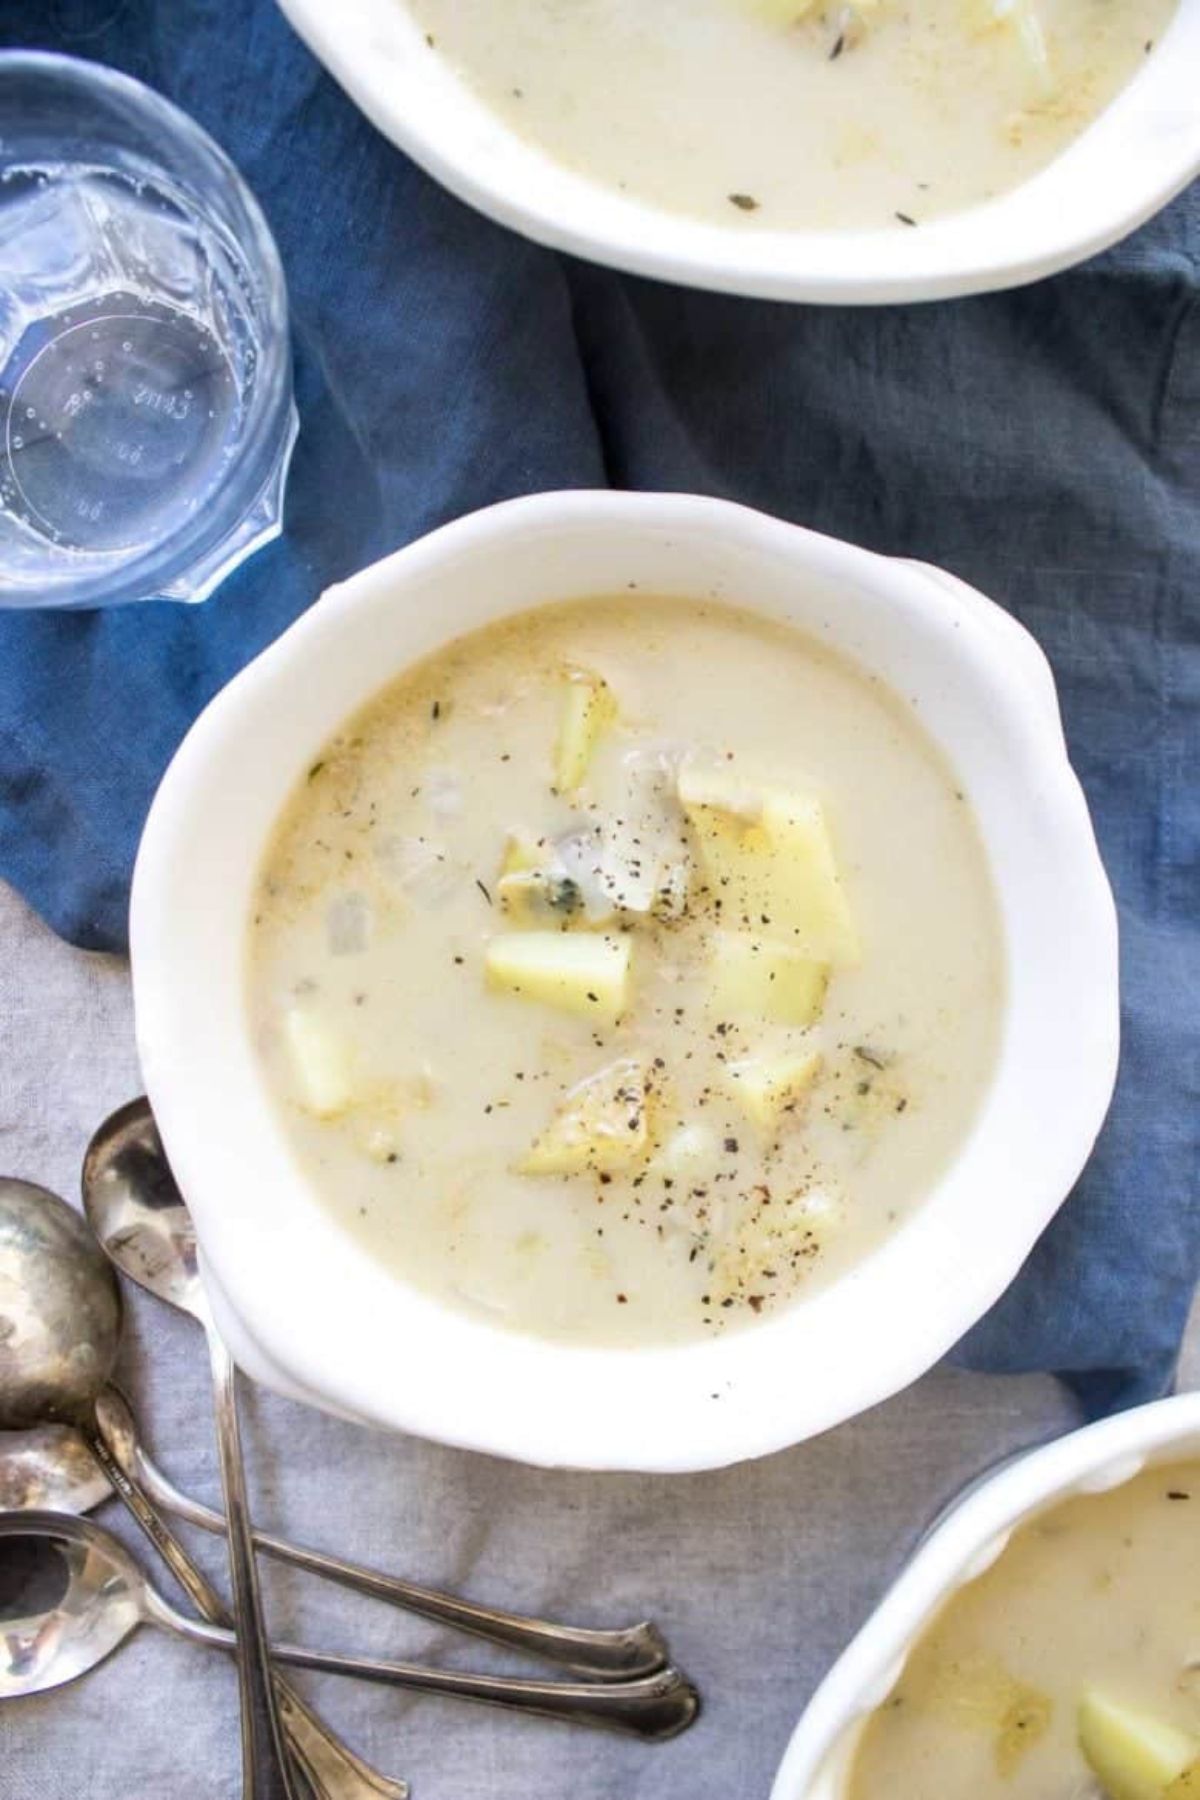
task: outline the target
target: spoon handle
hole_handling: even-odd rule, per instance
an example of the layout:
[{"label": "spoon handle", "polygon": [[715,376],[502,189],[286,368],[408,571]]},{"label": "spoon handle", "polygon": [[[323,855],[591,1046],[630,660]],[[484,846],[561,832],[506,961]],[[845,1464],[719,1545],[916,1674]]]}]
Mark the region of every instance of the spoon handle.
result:
[{"label": "spoon handle", "polygon": [[241,1708],[243,1800],[299,1800],[277,1706],[254,1550],[237,1404],[237,1375],[233,1360],[215,1328],[205,1326],[213,1381],[214,1407],[221,1474],[228,1525],[227,1540],[237,1634],[237,1662]]},{"label": "spoon handle", "polygon": [[[253,1539],[258,1549],[280,1560],[379,1600],[506,1647],[537,1656],[595,1680],[622,1679],[651,1674],[668,1665],[667,1645],[657,1627],[647,1621],[623,1629],[597,1630],[567,1626],[492,1608],[256,1531]],[[123,1464],[140,1479],[157,1504],[191,1524],[215,1534],[224,1534],[227,1525],[221,1514],[182,1493],[153,1462],[137,1436],[133,1417],[120,1393],[109,1386],[96,1403],[101,1426]]]},{"label": "spoon handle", "polygon": [[[650,1676],[619,1682],[570,1683],[488,1675],[323,1652],[289,1644],[272,1645],[270,1654],[281,1663],[322,1673],[350,1676],[396,1687],[485,1703],[559,1720],[617,1731],[649,1741],[664,1741],[688,1729],[700,1712],[699,1692],[681,1672],[671,1666]],[[155,1604],[156,1621],[205,1646],[233,1650],[237,1644],[233,1633],[172,1612],[160,1601]]]},{"label": "spoon handle", "polygon": [[[295,1756],[317,1800],[408,1800],[408,1785],[372,1769],[335,1735],[289,1685],[276,1674],[275,1685],[281,1713]],[[91,1451],[113,1487],[200,1614],[216,1626],[230,1626],[231,1616],[220,1596],[164,1520],[134,1474],[117,1459],[100,1430],[83,1429]]]}]

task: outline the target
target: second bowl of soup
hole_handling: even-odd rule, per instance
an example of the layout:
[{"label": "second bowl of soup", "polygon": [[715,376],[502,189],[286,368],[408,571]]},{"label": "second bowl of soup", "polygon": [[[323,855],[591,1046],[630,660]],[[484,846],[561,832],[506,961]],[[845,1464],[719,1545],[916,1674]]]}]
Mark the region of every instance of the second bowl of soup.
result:
[{"label": "second bowl of soup", "polygon": [[346,0],[280,0],[292,23],[379,128],[461,197],[543,243],[659,279],[775,298],[840,303],[926,299],[1007,286],[1046,275],[1113,243],[1183,187],[1200,167],[1194,72],[1200,52],[1200,0],[928,0],[918,9],[883,0],[831,5],[803,0]]},{"label": "second bowl of soup", "polygon": [[242,1356],[270,1378],[359,1415],[542,1461],[665,1468],[731,1460],[816,1431],[921,1372],[1001,1290],[1078,1171],[1108,1099],[1116,1048],[1113,914],[1081,797],[1068,768],[1045,661],[1013,621],[949,578],[868,555],[720,503],[659,496],[565,495],[520,502],[462,521],[337,589],[217,701],[186,742],[156,801],[139,864],[133,920],[139,1035],[150,1093]]},{"label": "second bowl of soup", "polygon": [[1200,1795],[1200,1395],[1191,1392],[1087,1428],[1022,1458],[978,1487],[946,1516],[818,1691],[796,1733],[774,1788],[774,1800],[1177,1800]]}]

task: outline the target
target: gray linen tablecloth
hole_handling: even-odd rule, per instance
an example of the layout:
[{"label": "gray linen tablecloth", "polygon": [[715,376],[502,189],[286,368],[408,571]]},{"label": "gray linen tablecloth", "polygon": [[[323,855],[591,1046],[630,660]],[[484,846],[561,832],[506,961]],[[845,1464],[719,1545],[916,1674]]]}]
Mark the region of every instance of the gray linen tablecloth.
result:
[{"label": "gray linen tablecloth", "polygon": [[[1069,1401],[1049,1378],[1002,1379],[941,1370],[895,1400],[819,1441],[739,1469],[678,1479],[546,1473],[360,1429],[262,1394],[247,1405],[252,1477],[261,1522],[318,1544],[499,1603],[586,1623],[629,1621],[649,1609],[664,1625],[708,1702],[701,1723],[676,1743],[657,1748],[457,1704],[305,1676],[303,1683],[355,1745],[387,1771],[406,1774],[420,1800],[763,1800],[802,1704],[945,1496],[1009,1449],[1046,1438],[1074,1422]],[[86,1680],[53,1696],[8,1704],[0,1713],[0,1798],[6,1800],[206,1800],[239,1792],[235,1678],[227,1663],[147,1631]],[[0,887],[0,1166],[75,1197],[81,1153],[96,1122],[138,1087],[126,969],[119,961],[69,951]],[[208,1499],[217,1494],[205,1360],[195,1328],[135,1295],[123,1372],[161,1462],[182,1486]],[[271,1572],[267,1597],[279,1632],[340,1647],[498,1667],[486,1650],[321,1583]],[[118,1505],[110,1502],[101,1516],[134,1543]],[[1194,1329],[1183,1380],[1200,1378]],[[204,1562],[220,1573],[221,1552],[197,1539]]]}]

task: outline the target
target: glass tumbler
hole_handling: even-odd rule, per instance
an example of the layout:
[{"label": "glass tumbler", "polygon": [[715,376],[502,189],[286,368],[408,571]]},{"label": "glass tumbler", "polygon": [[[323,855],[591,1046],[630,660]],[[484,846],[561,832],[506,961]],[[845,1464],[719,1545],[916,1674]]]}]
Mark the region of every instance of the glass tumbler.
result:
[{"label": "glass tumbler", "polygon": [[142,599],[204,600],[233,568],[281,530],[283,488],[296,430],[285,284],[277,250],[264,217],[231,161],[185,114],[141,84],[106,67],[52,54],[0,52],[0,607],[101,606]]}]

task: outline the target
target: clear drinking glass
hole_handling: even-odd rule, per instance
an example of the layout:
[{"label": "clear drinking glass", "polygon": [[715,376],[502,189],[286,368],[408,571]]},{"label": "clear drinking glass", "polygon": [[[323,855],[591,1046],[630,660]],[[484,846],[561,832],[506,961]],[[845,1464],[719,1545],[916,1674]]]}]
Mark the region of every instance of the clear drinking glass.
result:
[{"label": "clear drinking glass", "polygon": [[98,606],[153,597],[197,602],[281,528],[283,487],[296,432],[285,285],[277,250],[259,207],[228,158],[186,115],[142,84],[100,65],[48,54],[0,52],[0,606]]}]

